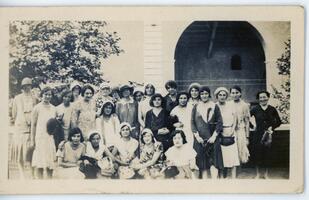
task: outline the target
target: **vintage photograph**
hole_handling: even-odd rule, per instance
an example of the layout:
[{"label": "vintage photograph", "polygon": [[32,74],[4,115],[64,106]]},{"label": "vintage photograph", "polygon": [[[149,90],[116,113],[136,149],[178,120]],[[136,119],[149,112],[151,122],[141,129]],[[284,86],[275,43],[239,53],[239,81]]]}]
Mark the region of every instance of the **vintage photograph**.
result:
[{"label": "vintage photograph", "polygon": [[[220,181],[265,181],[291,181],[291,112],[292,85],[291,74],[295,65],[291,62],[293,53],[292,20],[256,20],[198,19],[149,19],[145,17],[138,20],[98,19],[36,19],[26,18],[10,19],[8,23],[8,80],[8,117],[7,131],[7,155],[0,154],[7,162],[7,180],[24,182],[73,180],[81,183],[87,181],[125,181],[129,184],[146,181],[188,181],[211,184]],[[301,139],[304,133],[298,133]]]}]

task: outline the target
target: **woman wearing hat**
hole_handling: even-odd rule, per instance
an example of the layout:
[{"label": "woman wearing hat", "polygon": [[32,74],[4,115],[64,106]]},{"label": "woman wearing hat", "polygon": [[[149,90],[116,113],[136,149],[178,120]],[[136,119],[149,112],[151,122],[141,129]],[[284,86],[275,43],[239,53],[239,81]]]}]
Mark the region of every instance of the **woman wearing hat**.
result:
[{"label": "woman wearing hat", "polygon": [[13,101],[12,112],[12,120],[14,123],[15,128],[14,139],[12,145],[11,151],[12,159],[18,163],[18,167],[20,175],[20,178],[24,179],[24,166],[26,163],[31,161],[31,158],[27,158],[26,154],[29,150],[30,134],[31,119],[31,115],[33,108],[36,103],[36,101],[31,92],[32,84],[32,80],[29,78],[24,78],[21,83],[22,93],[16,96]]},{"label": "woman wearing hat", "polygon": [[163,148],[162,143],[156,141],[153,134],[151,130],[147,128],[146,128],[142,131],[141,136],[140,157],[137,162],[137,163],[132,165],[133,170],[134,169],[139,171],[137,172],[144,178],[149,179],[147,178],[153,179],[158,178],[163,176],[160,172],[163,167],[163,161],[162,157],[163,153]]},{"label": "woman wearing hat", "polygon": [[139,132],[138,113],[138,103],[134,101],[131,95],[132,95],[133,91],[133,87],[132,87],[128,85],[123,85],[120,89],[121,99],[116,104],[116,113],[119,118],[120,122],[121,123],[125,122],[129,123],[132,128],[131,133],[133,138],[138,139],[139,139]]},{"label": "woman wearing hat", "polygon": [[231,102],[227,101],[229,95],[229,91],[224,87],[220,87],[215,90],[214,94],[217,100],[218,100],[217,105],[219,106],[222,118],[223,126],[222,136],[221,141],[221,148],[223,160],[223,163],[225,170],[224,172],[228,172],[232,178],[236,178],[236,167],[240,165],[239,155],[237,142],[236,132],[237,118],[234,106]]},{"label": "woman wearing hat", "polygon": [[[90,179],[89,174],[93,175],[91,178],[107,178],[113,176],[115,173],[115,163],[126,164],[114,156],[107,147],[102,140],[103,140],[98,130],[91,130],[88,135],[89,136],[89,140],[86,144],[86,157],[82,158],[83,162],[83,165],[87,168],[85,172],[84,172]],[[89,170],[91,171],[86,171]]]},{"label": "woman wearing hat", "polygon": [[80,100],[81,98],[80,93],[81,95],[82,89],[82,85],[76,81],[75,81],[71,83],[70,88],[73,94],[73,98],[72,102],[76,102]]},{"label": "woman wearing hat", "polygon": [[129,166],[131,163],[137,156],[138,145],[139,145],[138,141],[132,137],[131,138],[132,133],[132,129],[130,124],[126,122],[124,122],[120,124],[120,132],[119,130],[120,135],[120,139],[118,143],[116,146],[118,153],[117,152],[120,161],[121,161],[120,165],[118,172],[120,178],[132,178],[135,174],[133,169]]},{"label": "woman wearing hat", "polygon": [[150,102],[151,97],[155,94],[155,86],[150,83],[149,83],[145,85],[145,93],[144,91],[145,96],[144,100],[139,103],[138,112],[138,118],[139,122],[142,127],[145,127],[145,121],[146,113],[151,109]]},{"label": "woman wearing hat", "polygon": [[[105,101],[111,101],[113,100],[112,97],[109,96],[111,92],[111,88],[109,84],[106,82],[105,82],[101,84],[99,88],[99,92],[94,95],[94,97],[93,97],[96,103],[96,111],[99,112],[101,112],[98,110],[100,110],[102,106]],[[98,114],[99,116],[99,113]]]},{"label": "woman wearing hat", "polygon": [[200,86],[200,101],[194,106],[192,111],[191,126],[194,137],[194,148],[197,153],[196,160],[197,165],[199,169],[199,174],[195,175],[202,178],[206,178],[210,172],[211,177],[214,179],[218,178],[218,170],[223,169],[223,163],[221,149],[219,141],[219,138],[222,132],[222,121],[221,114],[219,108],[215,103],[211,101],[210,89],[206,86]]},{"label": "woman wearing hat", "polygon": [[120,123],[118,117],[115,113],[115,106],[113,102],[111,101],[105,101],[102,106],[100,110],[99,116],[96,120],[96,127],[100,132],[102,137],[105,141],[106,146],[108,147],[115,146],[118,142],[120,138],[118,132]]},{"label": "woman wearing hat", "polygon": [[83,99],[80,100],[75,103],[74,104],[73,109],[72,122],[72,126],[74,127],[78,127],[81,129],[83,136],[86,141],[88,141],[88,137],[87,134],[96,127],[96,121],[95,123],[96,117],[96,107],[94,99],[93,101],[94,90],[92,86],[88,85],[87,85],[85,86],[84,86],[81,94],[82,94]]}]

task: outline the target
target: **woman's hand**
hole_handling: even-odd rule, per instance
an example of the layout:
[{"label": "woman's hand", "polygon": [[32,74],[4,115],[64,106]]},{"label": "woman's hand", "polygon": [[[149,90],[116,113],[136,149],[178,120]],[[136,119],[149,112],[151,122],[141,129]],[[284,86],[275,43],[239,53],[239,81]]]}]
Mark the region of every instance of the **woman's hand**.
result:
[{"label": "woman's hand", "polygon": [[175,128],[183,128],[184,124],[180,122],[175,123],[173,124]]},{"label": "woman's hand", "polygon": [[199,169],[196,164],[195,162],[190,162],[189,167],[191,170],[199,170]]},{"label": "woman's hand", "polygon": [[60,142],[58,146],[58,149],[61,151],[63,151],[65,142],[65,140],[64,140]]},{"label": "woman's hand", "polygon": [[35,148],[35,144],[34,140],[30,140],[30,146],[31,148]]},{"label": "woman's hand", "polygon": [[169,133],[169,130],[165,127],[160,129],[159,128],[158,133],[160,135],[164,135]]},{"label": "woman's hand", "polygon": [[87,160],[84,160],[83,163],[86,165],[91,163]]},{"label": "woman's hand", "polygon": [[208,140],[207,142],[211,144],[213,144],[215,141],[217,137],[216,133],[215,135],[214,133]]},{"label": "woman's hand", "polygon": [[203,138],[200,137],[198,133],[194,133],[194,137],[195,137],[198,143],[203,144],[204,142]]}]

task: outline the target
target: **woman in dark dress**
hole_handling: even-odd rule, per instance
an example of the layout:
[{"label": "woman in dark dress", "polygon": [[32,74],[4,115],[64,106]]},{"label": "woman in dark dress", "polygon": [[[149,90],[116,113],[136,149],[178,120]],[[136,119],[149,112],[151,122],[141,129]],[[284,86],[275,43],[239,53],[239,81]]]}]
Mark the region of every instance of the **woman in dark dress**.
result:
[{"label": "woman in dark dress", "polygon": [[194,148],[197,153],[196,160],[197,165],[199,169],[199,177],[203,178],[207,178],[209,171],[212,178],[216,179],[218,176],[218,170],[223,169],[223,162],[222,155],[219,138],[222,132],[222,119],[220,111],[218,107],[215,103],[210,100],[210,89],[206,86],[202,86],[200,89],[200,100],[193,108],[192,112],[191,125],[192,131],[194,135]]},{"label": "woman in dark dress", "polygon": [[257,175],[256,178],[267,178],[270,159],[271,147],[272,139],[272,135],[275,129],[281,125],[281,121],[278,113],[276,109],[272,106],[268,104],[270,93],[266,91],[259,91],[256,96],[259,102],[259,104],[252,109],[250,113],[255,119],[256,126],[253,134],[250,134],[250,138],[252,147],[252,152],[250,153],[252,157],[255,162]]},{"label": "woman in dark dress", "polygon": [[163,107],[164,103],[164,99],[161,94],[155,94],[151,97],[150,102],[150,106],[153,108],[146,113],[145,124],[145,128],[149,128],[153,133],[154,136],[156,140],[162,143],[164,153],[171,145],[171,143],[170,132],[172,128],[172,123],[170,122],[170,118],[168,113]]}]

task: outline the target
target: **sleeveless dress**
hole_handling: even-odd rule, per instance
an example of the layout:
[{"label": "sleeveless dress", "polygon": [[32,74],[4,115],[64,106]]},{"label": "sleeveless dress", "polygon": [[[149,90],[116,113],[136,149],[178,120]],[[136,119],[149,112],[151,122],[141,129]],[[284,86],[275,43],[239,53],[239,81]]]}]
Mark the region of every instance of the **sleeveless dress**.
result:
[{"label": "sleeveless dress", "polygon": [[35,141],[35,148],[33,153],[32,164],[33,167],[54,169],[55,165],[56,155],[56,149],[54,141],[53,135],[49,135],[47,132],[47,121],[52,118],[56,118],[56,108],[52,105],[50,104],[46,105],[41,102],[42,103],[40,103],[34,107],[34,109],[32,113],[32,119],[37,119]]}]

